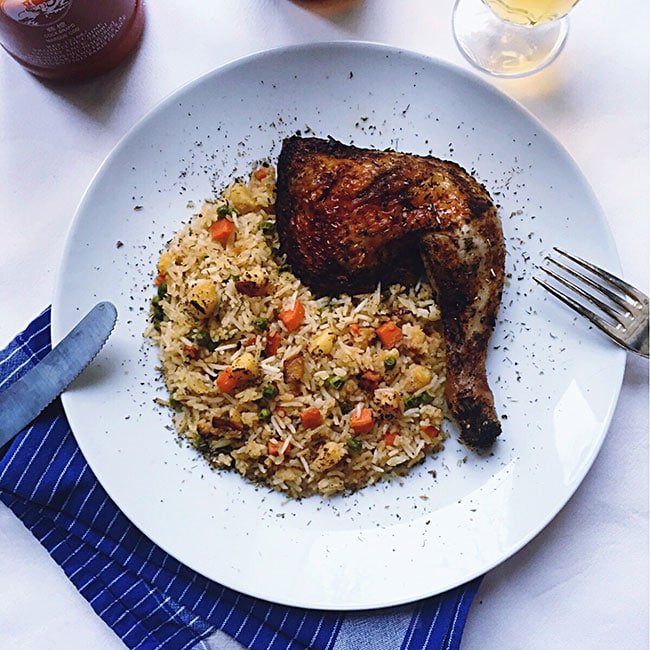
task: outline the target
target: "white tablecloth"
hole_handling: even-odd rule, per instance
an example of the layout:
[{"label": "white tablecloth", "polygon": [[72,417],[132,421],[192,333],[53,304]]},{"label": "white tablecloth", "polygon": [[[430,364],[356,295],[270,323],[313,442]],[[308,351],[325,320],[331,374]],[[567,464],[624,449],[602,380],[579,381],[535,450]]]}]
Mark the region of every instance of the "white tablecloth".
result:
[{"label": "white tablecloth", "polygon": [[[79,199],[104,157],[135,122],[178,86],[225,62],[262,49],[301,42],[348,39],[382,42],[421,52],[469,68],[454,46],[450,28],[452,0],[329,0],[319,2],[281,0],[149,1],[144,41],[132,61],[106,76],[78,86],[55,87],[41,83],[0,51],[0,347],[4,345],[50,302],[68,228]],[[540,535],[486,577],[468,619],[463,648],[648,648],[648,363],[629,355],[622,393],[606,441],[591,471],[571,501]],[[641,0],[610,2],[585,0],[573,11],[569,41],[560,58],[549,68],[527,79],[491,81],[535,114],[577,161],[601,202],[617,243],[626,278],[648,293],[648,3]],[[124,648],[123,644],[103,623],[12,513],[0,504],[0,647],[26,650],[49,648]]]}]

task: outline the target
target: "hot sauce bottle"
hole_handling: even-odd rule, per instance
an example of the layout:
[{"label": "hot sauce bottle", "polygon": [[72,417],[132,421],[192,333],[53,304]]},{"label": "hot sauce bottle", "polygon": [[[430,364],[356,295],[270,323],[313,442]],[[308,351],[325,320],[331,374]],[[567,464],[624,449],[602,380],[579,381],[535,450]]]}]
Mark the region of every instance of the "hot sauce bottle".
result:
[{"label": "hot sauce bottle", "polygon": [[0,43],[9,54],[34,75],[47,79],[65,81],[79,81],[104,73],[118,65],[138,43],[144,27],[143,0],[0,0]]}]

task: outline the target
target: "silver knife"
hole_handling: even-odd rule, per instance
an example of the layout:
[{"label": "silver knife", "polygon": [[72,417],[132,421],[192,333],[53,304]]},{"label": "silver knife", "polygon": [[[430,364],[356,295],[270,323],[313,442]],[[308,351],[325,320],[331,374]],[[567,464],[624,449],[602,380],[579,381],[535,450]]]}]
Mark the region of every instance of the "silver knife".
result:
[{"label": "silver knife", "polygon": [[113,329],[117,318],[117,310],[112,303],[104,301],[97,304],[43,359],[0,394],[0,448],[2,447],[41,413],[55,398],[59,396],[93,359],[102,348]]}]

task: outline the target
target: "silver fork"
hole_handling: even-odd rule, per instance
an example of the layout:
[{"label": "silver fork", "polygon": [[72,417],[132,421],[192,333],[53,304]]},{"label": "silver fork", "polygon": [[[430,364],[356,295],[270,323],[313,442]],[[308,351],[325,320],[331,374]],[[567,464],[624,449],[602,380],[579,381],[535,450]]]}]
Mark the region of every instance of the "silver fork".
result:
[{"label": "silver fork", "polygon": [[[576,256],[554,247],[555,252],[561,256],[560,260],[550,256],[545,257],[546,265],[538,268],[585,302],[580,302],[554,284],[535,278],[533,279],[548,291],[587,319],[621,346],[645,357],[649,356],[648,330],[649,318],[649,301],[646,295],[628,283],[608,272]],[[562,275],[549,266],[562,270]],[[568,265],[567,261],[573,262],[572,266]]]}]

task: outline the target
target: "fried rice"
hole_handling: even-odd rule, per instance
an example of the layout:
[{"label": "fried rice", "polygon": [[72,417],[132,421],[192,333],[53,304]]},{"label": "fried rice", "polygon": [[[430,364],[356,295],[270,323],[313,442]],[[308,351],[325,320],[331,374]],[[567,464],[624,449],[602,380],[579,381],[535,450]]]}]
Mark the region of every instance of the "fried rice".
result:
[{"label": "fried rice", "polygon": [[407,474],[411,468],[442,449],[446,435],[443,430],[445,361],[440,315],[430,284],[378,286],[373,293],[318,297],[293,274],[280,253],[274,218],[275,170],[270,164],[257,165],[248,179],[235,179],[218,197],[208,200],[172,238],[160,255],[149,326],[146,333],[158,347],[162,373],[169,397],[160,401],[171,409],[173,424],[179,436],[196,448],[211,467],[236,471],[250,481],[297,498],[354,491],[381,480]]}]

